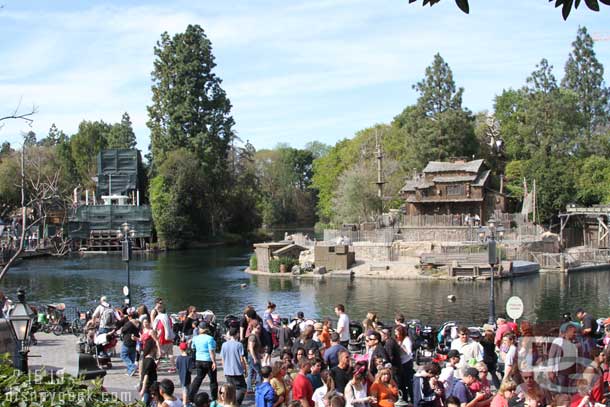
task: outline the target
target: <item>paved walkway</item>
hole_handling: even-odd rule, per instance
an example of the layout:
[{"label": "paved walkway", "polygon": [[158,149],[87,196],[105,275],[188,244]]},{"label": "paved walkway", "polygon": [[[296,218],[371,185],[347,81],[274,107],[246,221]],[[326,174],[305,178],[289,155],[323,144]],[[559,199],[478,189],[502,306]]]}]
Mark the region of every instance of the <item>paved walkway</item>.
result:
[{"label": "paved walkway", "polygon": [[[75,366],[77,358],[77,346],[78,338],[72,335],[67,335],[56,336],[52,334],[37,333],[38,344],[30,348],[29,359],[30,370],[38,370],[44,367],[49,370],[54,371]],[[116,348],[116,356],[112,358],[112,368],[108,370],[103,383],[107,391],[115,395],[125,402],[132,402],[139,399],[139,395],[136,389],[139,380],[137,374],[131,377],[126,375],[125,363],[119,358],[120,346],[120,340]],[[182,397],[179,378],[176,373],[168,373],[169,363],[161,361],[159,369],[159,380],[170,378],[176,386],[175,397]],[[222,385],[225,381],[221,363],[218,362],[218,382]],[[254,406],[254,400],[252,396],[247,396],[242,406]],[[209,381],[206,377],[199,391],[209,392]],[[178,349],[174,346],[174,353],[178,355]]]}]

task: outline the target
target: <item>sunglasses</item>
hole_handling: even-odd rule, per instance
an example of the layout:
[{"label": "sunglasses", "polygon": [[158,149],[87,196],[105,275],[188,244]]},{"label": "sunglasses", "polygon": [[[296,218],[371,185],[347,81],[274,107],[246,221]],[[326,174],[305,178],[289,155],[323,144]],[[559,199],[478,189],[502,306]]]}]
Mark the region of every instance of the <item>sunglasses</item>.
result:
[{"label": "sunglasses", "polygon": [[367,339],[367,340],[372,341],[376,340],[378,338],[372,337],[368,338]]}]

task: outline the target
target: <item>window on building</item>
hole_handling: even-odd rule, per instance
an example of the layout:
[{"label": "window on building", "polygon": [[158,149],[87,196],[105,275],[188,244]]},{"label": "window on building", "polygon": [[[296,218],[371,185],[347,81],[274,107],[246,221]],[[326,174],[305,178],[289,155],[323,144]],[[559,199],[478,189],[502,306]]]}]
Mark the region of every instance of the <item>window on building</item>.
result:
[{"label": "window on building", "polygon": [[464,185],[462,184],[459,184],[455,185],[448,185],[446,188],[448,197],[449,196],[457,196],[464,195],[465,193]]}]

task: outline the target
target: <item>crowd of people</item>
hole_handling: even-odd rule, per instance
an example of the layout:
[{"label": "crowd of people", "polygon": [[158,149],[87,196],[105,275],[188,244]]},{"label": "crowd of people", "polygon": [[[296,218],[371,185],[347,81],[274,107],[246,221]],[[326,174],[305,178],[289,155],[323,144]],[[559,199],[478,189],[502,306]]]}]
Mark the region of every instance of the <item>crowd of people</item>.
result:
[{"label": "crowd of people", "polygon": [[[194,306],[189,308],[177,331],[168,317],[162,300],[158,299],[150,312],[144,305],[116,313],[103,296],[93,316],[99,332],[117,331],[122,338],[121,353],[129,376],[138,373],[140,394],[145,404],[169,407],[186,406],[239,407],[250,394],[258,407],[393,407],[400,399],[416,407],[529,407],[552,406],[591,407],[606,403],[609,380],[607,358],[610,354],[610,318],[603,323],[609,327],[604,338],[596,338],[597,321],[582,309],[576,310],[577,321],[565,321],[544,336],[534,335],[532,324],[524,321],[519,325],[499,317],[494,325],[486,324],[478,331],[464,326],[455,330],[447,352],[437,351],[424,365],[414,366],[414,348],[416,344],[403,315],[398,313],[391,325],[380,324],[374,312],[369,312],[362,323],[365,348],[362,354],[349,352],[350,320],[342,303],[335,306],[336,322],[306,320],[301,312],[292,322],[278,317],[275,304],[270,302],[261,314],[249,305],[236,319],[227,321],[220,344],[216,325],[200,318]],[[168,371],[178,373],[182,398],[174,397],[174,383],[169,379],[158,380],[161,358],[165,358]],[[208,378],[210,393],[200,392],[201,383]],[[221,365],[225,383],[219,384],[217,372]],[[178,345],[179,355],[174,358],[174,344]],[[179,331],[179,340],[173,337]]]}]

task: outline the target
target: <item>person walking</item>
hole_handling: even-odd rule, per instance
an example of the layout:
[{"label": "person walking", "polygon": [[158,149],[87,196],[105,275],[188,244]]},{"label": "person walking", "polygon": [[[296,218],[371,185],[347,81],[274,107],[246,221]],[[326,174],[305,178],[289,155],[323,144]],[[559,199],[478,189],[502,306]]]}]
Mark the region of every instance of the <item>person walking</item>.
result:
[{"label": "person walking", "polygon": [[210,378],[210,389],[212,400],[216,400],[218,395],[218,390],[217,373],[215,359],[216,342],[213,337],[209,335],[209,326],[204,320],[198,325],[199,335],[193,338],[191,346],[195,353],[195,362],[196,376],[193,380],[189,390],[189,400],[193,400],[197,394],[198,390],[206,375]]},{"label": "person walking", "polygon": [[157,365],[155,361],[156,351],[156,346],[155,341],[149,338],[144,344],[143,349],[143,357],[140,386],[139,385],[142,402],[147,406],[151,405],[152,397],[151,385],[157,381]]},{"label": "person walking", "polygon": [[239,340],[239,329],[236,327],[230,327],[228,334],[228,340],[221,346],[221,356],[224,374],[227,382],[235,386],[236,392],[236,401],[238,406],[241,406],[247,390],[247,386],[245,380],[244,375],[246,371],[246,361],[244,357],[244,349],[242,344]]},{"label": "person walking", "polygon": [[136,346],[139,339],[140,327],[140,323],[134,309],[129,309],[127,316],[127,320],[121,328],[121,334],[122,344],[120,354],[121,358],[125,364],[127,369],[127,375],[132,376],[137,372],[136,355]]},{"label": "person walking", "polygon": [[247,344],[248,356],[247,360],[248,362],[248,374],[246,379],[247,389],[248,393],[254,393],[254,387],[262,382],[261,369],[262,346],[261,339],[262,325],[256,320],[254,319],[250,321],[248,329],[250,333]]}]

